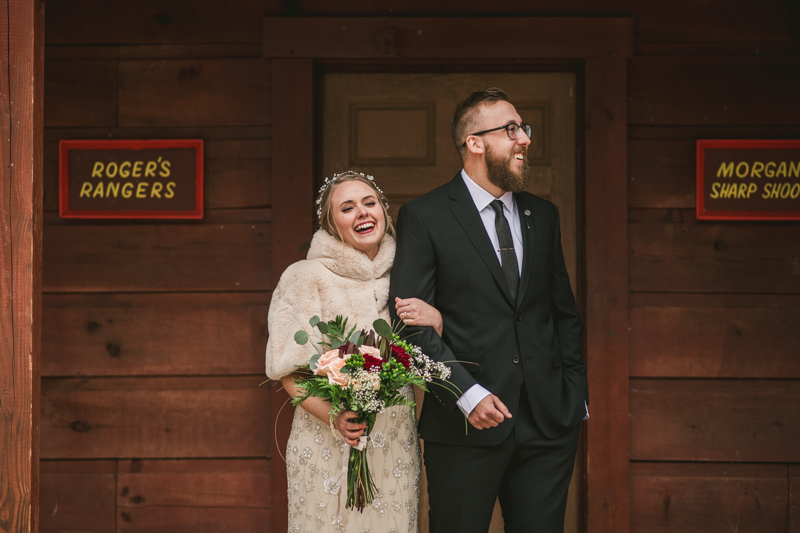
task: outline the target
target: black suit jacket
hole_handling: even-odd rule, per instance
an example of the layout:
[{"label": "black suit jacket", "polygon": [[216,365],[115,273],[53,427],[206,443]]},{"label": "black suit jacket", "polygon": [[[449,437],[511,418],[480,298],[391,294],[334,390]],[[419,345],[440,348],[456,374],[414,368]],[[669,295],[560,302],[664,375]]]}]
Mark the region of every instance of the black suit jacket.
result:
[{"label": "black suit jacket", "polygon": [[[398,217],[398,246],[391,277],[390,306],[393,320],[397,319],[393,297],[417,297],[435,306],[443,316],[443,337],[439,337],[433,329],[406,327],[402,334],[435,360],[447,362],[452,370],[450,391],[434,383],[426,395],[419,426],[422,439],[454,445],[497,445],[511,432],[515,419],[506,420],[495,428],[479,430],[468,424],[455,403],[462,392],[478,383],[500,398],[514,416],[521,401],[529,401],[537,424],[548,437],[555,438],[574,428],[584,417],[588,391],[585,368],[582,362],[581,321],[569,281],[562,252],[558,210],[552,203],[527,193],[515,194],[523,236],[522,274],[516,301],[512,301],[498,259],[476,207],[460,173],[451,182],[403,206]],[[523,381],[526,387],[528,398],[519,398]]]}]

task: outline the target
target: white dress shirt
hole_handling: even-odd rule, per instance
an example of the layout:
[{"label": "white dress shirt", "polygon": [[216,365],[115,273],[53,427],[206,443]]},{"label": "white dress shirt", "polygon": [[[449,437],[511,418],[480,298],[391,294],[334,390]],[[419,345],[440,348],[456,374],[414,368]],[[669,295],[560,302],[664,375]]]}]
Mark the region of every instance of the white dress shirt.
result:
[{"label": "white dress shirt", "polygon": [[[495,223],[496,214],[490,203],[498,198],[504,205],[503,213],[508,221],[511,232],[520,275],[522,275],[522,261],[523,257],[522,230],[515,199],[511,192],[505,192],[501,197],[496,198],[473,181],[462,168],[461,174],[469,192],[482,220],[484,226],[498,258],[498,262],[502,265],[500,249]],[[475,384],[466,391],[457,401],[457,406],[467,418],[482,399],[492,393],[479,384]],[[588,407],[585,419],[589,418]]]}]

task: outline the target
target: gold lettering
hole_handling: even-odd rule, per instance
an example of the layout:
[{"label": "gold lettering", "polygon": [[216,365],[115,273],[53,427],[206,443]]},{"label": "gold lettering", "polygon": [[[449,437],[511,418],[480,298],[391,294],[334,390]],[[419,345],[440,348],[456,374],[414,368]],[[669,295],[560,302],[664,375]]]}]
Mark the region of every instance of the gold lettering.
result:
[{"label": "gold lettering", "polygon": [[[743,161],[743,162],[738,163],[736,166],[736,173],[737,177],[742,178],[743,178],[747,176],[749,172],[749,165],[748,163]],[[740,168],[741,168],[744,167],[744,169],[743,173],[740,173]]]},{"label": "gold lettering", "polygon": [[136,198],[146,198],[146,191],[148,184],[149,183],[143,181],[138,184],[136,191]]},{"label": "gold lettering", "polygon": [[[768,162],[765,167],[765,173],[766,177],[771,178],[775,175],[774,166],[775,168],[776,164],[773,162]],[[770,166],[774,167],[773,168],[771,171]]]},{"label": "gold lettering", "polygon": [[762,198],[766,199],[769,198],[769,191],[771,187],[772,184],[771,183],[767,183],[766,185],[765,183],[764,191],[762,195]]},{"label": "gold lettering", "polygon": [[171,165],[170,161],[163,161],[161,164],[161,170],[159,174],[162,177],[169,177],[171,172],[170,169]]},{"label": "gold lettering", "polygon": [[790,195],[792,199],[797,199],[800,195],[800,183],[796,183],[792,186]]},{"label": "gold lettering", "polygon": [[136,161],[133,166],[132,176],[137,178],[141,177],[141,168],[143,164],[142,161]]},{"label": "gold lettering", "polygon": [[773,183],[772,186],[772,191],[770,195],[770,198],[778,198],[779,196],[780,190],[780,186],[777,184]]},{"label": "gold lettering", "polygon": [[788,198],[790,193],[791,186],[789,183],[785,183],[781,186],[780,191],[780,197],[783,199]]},{"label": "gold lettering", "polygon": [[167,183],[165,197],[169,199],[174,197],[174,189],[176,185],[176,183],[171,181]]},{"label": "gold lettering", "polygon": [[747,197],[748,199],[751,195],[757,191],[757,185],[753,182],[751,182],[748,187],[747,192]]},{"label": "gold lettering", "polygon": [[148,161],[145,170],[145,177],[155,177],[155,171],[157,166],[155,161]]},{"label": "gold lettering", "polygon": [[128,182],[129,183],[125,183],[122,187],[122,196],[125,198],[130,198],[132,194],[133,187],[132,183]]},{"label": "gold lettering", "polygon": [[712,191],[709,196],[710,198],[715,199],[719,197],[720,182],[716,182],[712,184]]},{"label": "gold lettering", "polygon": [[755,163],[754,161],[751,171],[751,177],[756,177],[761,178],[761,172],[762,172],[764,168],[764,164],[762,162],[756,161]]},{"label": "gold lettering", "polygon": [[161,196],[160,192],[163,187],[162,183],[158,182],[154,182],[152,185],[151,190],[151,197],[154,197],[161,198]]},{"label": "gold lettering", "polygon": [[738,193],[735,197],[741,199],[747,197],[745,196],[748,186],[748,184],[744,183],[740,183]]},{"label": "gold lettering", "polygon": [[96,178],[101,178],[104,167],[103,163],[99,161],[98,161],[94,163],[94,165],[91,176],[93,178],[98,177]]},{"label": "gold lettering", "polygon": [[786,177],[787,173],[786,162],[781,162],[779,165],[775,175],[777,177],[782,177],[780,176]]},{"label": "gold lettering", "polygon": [[80,192],[79,197],[90,197],[90,193],[92,189],[92,184],[89,182],[84,182],[82,185]]},{"label": "gold lettering", "polygon": [[93,198],[98,196],[102,198],[104,196],[103,192],[103,182],[99,182],[96,187],[92,195]]},{"label": "gold lettering", "polygon": [[[118,170],[118,166],[116,162],[109,162],[106,167],[106,176],[110,178],[114,178],[117,174]],[[113,174],[112,171],[112,164],[113,166]]]},{"label": "gold lettering", "polygon": [[717,177],[732,177],[734,169],[734,162],[726,163],[721,163],[717,173]]},{"label": "gold lettering", "polygon": [[112,193],[114,198],[116,198],[118,194],[120,186],[120,182],[109,182],[107,186],[106,187],[106,196],[107,198],[112,196]]},{"label": "gold lettering", "polygon": [[120,177],[125,178],[127,178],[130,174],[130,170],[126,170],[125,171],[126,165],[128,169],[132,166],[131,165],[130,161],[126,161],[122,163],[121,162],[119,169],[119,173]]},{"label": "gold lettering", "polygon": [[800,162],[799,160],[795,166],[795,162],[790,162],[789,173],[789,177],[800,177]]}]

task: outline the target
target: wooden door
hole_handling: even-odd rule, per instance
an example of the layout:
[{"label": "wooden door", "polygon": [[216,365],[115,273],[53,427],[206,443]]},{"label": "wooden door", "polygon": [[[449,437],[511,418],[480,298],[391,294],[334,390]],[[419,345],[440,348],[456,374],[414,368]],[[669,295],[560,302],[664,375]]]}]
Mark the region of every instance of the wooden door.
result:
[{"label": "wooden door", "polygon": [[[327,73],[323,80],[323,145],[322,170],[324,177],[351,167],[372,175],[392,203],[390,212],[395,217],[401,205],[449,181],[463,167],[450,135],[450,123],[456,104],[475,89],[493,86],[502,87],[524,121],[532,125],[531,143],[528,153],[536,177],[529,191],[556,204],[560,210],[564,253],[573,288],[577,279],[576,166],[576,75],[572,72],[540,72],[536,73],[459,73],[455,74],[405,73]],[[580,468],[576,468],[570,489],[565,532],[578,532]],[[427,484],[423,477],[420,516],[421,532],[427,532]],[[502,519],[496,506],[491,532],[502,532]]]}]

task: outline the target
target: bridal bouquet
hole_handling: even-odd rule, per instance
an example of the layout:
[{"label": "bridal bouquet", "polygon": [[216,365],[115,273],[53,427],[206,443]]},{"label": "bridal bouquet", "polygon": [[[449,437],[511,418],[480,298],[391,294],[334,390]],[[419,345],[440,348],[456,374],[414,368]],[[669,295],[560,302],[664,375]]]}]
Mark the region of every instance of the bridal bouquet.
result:
[{"label": "bridal bouquet", "polygon": [[[355,325],[348,331],[347,318],[340,316],[326,323],[315,316],[309,320],[312,330],[316,329],[320,340],[315,344],[319,353],[311,357],[309,365],[298,370],[305,375],[295,381],[304,393],[291,400],[297,406],[309,397],[321,397],[332,403],[331,426],[334,416],[345,409],[359,414],[357,422],[366,422],[366,429],[358,446],[351,448],[347,473],[347,509],[356,509],[360,512],[373,501],[376,491],[367,461],[366,446],[377,415],[389,407],[400,405],[414,406],[414,401],[406,396],[408,385],[416,385],[427,391],[427,384],[436,379],[447,380],[451,370],[442,363],[434,362],[417,347],[401,339],[383,319],[376,320],[371,330],[358,330]],[[295,334],[295,341],[302,346],[309,342],[309,334],[302,329]]]}]

